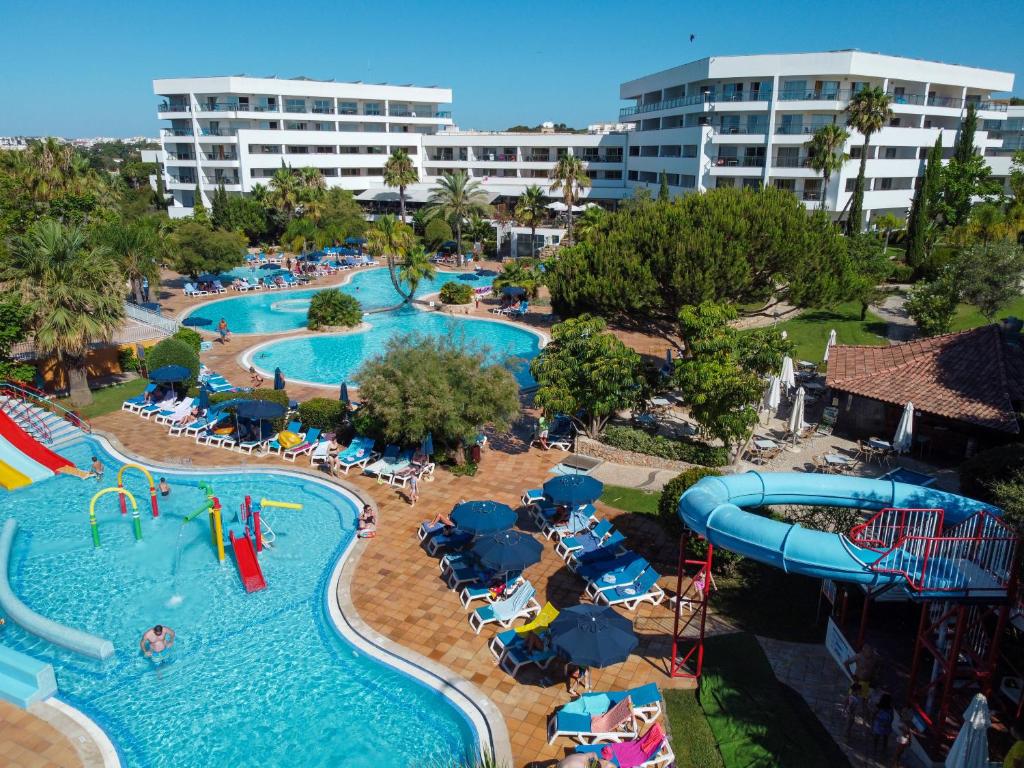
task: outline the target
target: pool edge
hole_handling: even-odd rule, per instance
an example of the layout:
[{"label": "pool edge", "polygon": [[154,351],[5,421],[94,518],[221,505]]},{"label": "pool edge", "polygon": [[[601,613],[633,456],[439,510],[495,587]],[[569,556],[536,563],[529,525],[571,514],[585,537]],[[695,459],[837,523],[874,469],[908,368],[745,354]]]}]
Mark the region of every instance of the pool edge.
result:
[{"label": "pool edge", "polygon": [[[116,748],[105,731],[91,718],[81,710],[64,701],[57,696],[53,696],[29,707],[29,713],[39,717],[60,733],[72,744],[76,744],[76,740],[82,741],[89,740],[99,752],[100,762],[96,762],[83,758],[84,768],[121,768],[122,764]],[[42,714],[53,715],[45,710],[50,710],[72,722],[73,726],[69,727],[66,722],[56,721]]]}]

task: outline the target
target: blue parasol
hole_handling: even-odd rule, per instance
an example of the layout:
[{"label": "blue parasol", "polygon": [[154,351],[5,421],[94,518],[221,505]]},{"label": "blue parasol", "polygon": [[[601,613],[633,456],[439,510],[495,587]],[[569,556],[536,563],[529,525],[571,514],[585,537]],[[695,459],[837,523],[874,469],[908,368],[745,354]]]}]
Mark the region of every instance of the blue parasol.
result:
[{"label": "blue parasol", "polygon": [[518,286],[504,286],[501,291],[502,295],[517,298],[525,297],[527,291],[523,288]]},{"label": "blue parasol", "polygon": [[340,401],[346,404],[350,403],[349,393],[348,392],[347,383],[343,381],[340,385],[339,392],[339,397]]},{"label": "blue parasol", "polygon": [[572,663],[582,667],[604,667],[625,661],[639,643],[630,621],[609,607],[592,605],[576,605],[562,610],[557,617],[549,626],[552,647]]},{"label": "blue parasol", "polygon": [[473,544],[471,549],[480,565],[487,569],[500,573],[506,573],[510,571],[520,571],[540,561],[543,548],[540,542],[528,534],[520,531],[506,530],[480,536]]},{"label": "blue parasol", "polygon": [[281,390],[285,389],[285,380],[282,372],[280,367],[276,367],[274,374],[274,390]]},{"label": "blue parasol", "polygon": [[199,394],[196,406],[201,410],[207,410],[210,408],[209,395],[210,393],[208,388],[203,384],[199,389]]},{"label": "blue parasol", "polygon": [[446,251],[458,250],[458,244],[454,241],[449,240],[444,242],[439,246],[439,250]]},{"label": "blue parasol", "polygon": [[349,236],[344,239],[345,244],[354,245],[362,245],[366,243],[366,239],[361,237]]},{"label": "blue parasol", "polygon": [[603,491],[603,484],[594,478],[586,475],[575,474],[560,476],[549,480],[543,485],[544,494],[556,504],[564,504],[570,507],[575,507],[592,502],[600,497]]},{"label": "blue parasol", "polygon": [[477,535],[505,530],[511,527],[516,523],[517,517],[516,512],[507,505],[492,501],[469,501],[456,505],[451,514],[451,518],[458,528],[472,534]]},{"label": "blue parasol", "polygon": [[267,263],[259,266],[258,270],[280,270],[281,266],[278,264]]},{"label": "blue parasol", "polygon": [[433,441],[431,432],[428,432],[421,444],[421,452],[427,456],[431,456],[434,451]]},{"label": "blue parasol", "polygon": [[236,416],[239,418],[253,420],[268,420],[282,417],[285,413],[285,407],[277,403],[264,400],[239,400],[235,408]]},{"label": "blue parasol", "polygon": [[181,324],[188,327],[201,327],[211,325],[213,321],[207,318],[199,316],[190,316],[181,321]]},{"label": "blue parasol", "polygon": [[166,365],[151,371],[149,377],[150,381],[157,383],[175,383],[187,381],[193,377],[192,371],[187,367],[179,365]]},{"label": "blue parasol", "polygon": [[200,275],[197,279],[197,282],[212,282],[216,281],[220,279],[219,275],[210,274],[210,273]]}]

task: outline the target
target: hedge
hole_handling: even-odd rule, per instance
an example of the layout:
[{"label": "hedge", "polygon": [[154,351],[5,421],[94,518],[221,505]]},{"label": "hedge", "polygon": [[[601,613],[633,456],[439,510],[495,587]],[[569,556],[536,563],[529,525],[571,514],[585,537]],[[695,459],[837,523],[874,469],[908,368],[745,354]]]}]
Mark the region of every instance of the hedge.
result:
[{"label": "hedge", "polygon": [[299,404],[298,409],[299,417],[306,428],[312,427],[325,431],[337,431],[348,412],[344,404],[338,399],[316,397]]},{"label": "hedge", "polygon": [[995,482],[1010,479],[1016,470],[1024,468],[1024,443],[1013,443],[982,451],[962,463],[960,467],[960,489],[962,494],[981,501],[994,504],[998,503],[992,486]]},{"label": "hedge", "polygon": [[198,355],[201,347],[202,338],[200,334],[191,328],[182,326],[170,337],[188,344]]},{"label": "hedge", "polygon": [[169,337],[160,341],[145,353],[145,362],[147,370],[151,372],[159,368],[170,365],[179,365],[188,368],[192,375],[191,379],[183,384],[190,386],[198,377],[200,366],[198,352],[191,347],[188,343],[177,338]]},{"label": "hedge", "polygon": [[467,304],[473,302],[474,290],[470,285],[464,282],[456,281],[451,281],[443,285],[440,292],[440,299],[442,303],[450,305]]},{"label": "hedge", "polygon": [[715,447],[699,441],[684,438],[674,439],[656,435],[635,428],[614,426],[607,428],[601,438],[602,442],[615,448],[667,459],[706,466],[726,466],[730,460],[728,452],[724,447]]},{"label": "hedge", "polygon": [[317,330],[323,326],[339,326],[352,327],[358,325],[362,320],[362,309],[360,303],[352,296],[337,289],[329,289],[317,292],[312,297],[309,308],[307,325],[309,330]]}]

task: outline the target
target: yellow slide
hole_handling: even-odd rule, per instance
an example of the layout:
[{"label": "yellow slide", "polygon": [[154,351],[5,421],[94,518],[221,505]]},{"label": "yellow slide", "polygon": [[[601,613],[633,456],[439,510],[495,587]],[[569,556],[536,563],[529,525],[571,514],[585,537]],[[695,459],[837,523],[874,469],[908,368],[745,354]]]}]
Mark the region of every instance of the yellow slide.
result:
[{"label": "yellow slide", "polygon": [[32,482],[30,478],[22,473],[16,470],[7,463],[0,461],[0,485],[9,490],[14,490],[28,485]]}]

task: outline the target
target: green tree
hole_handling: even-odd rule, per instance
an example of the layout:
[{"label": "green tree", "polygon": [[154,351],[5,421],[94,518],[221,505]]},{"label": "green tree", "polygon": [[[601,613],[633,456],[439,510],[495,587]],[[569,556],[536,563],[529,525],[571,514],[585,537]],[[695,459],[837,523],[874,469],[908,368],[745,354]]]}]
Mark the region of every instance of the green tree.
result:
[{"label": "green tree", "polygon": [[849,238],[848,249],[851,265],[851,287],[849,291],[849,297],[861,303],[860,321],[865,321],[869,305],[880,300],[883,294],[879,287],[892,273],[893,263],[888,257],[885,248],[873,234],[861,234]]},{"label": "green tree", "polygon": [[20,382],[32,382],[36,371],[34,366],[13,359],[11,351],[13,346],[25,340],[28,334],[28,326],[31,314],[30,308],[25,305],[15,296],[9,294],[0,297],[0,380]]},{"label": "green tree", "polygon": [[1012,194],[1018,204],[1024,203],[1024,149],[1017,149],[1012,156],[1009,174],[1009,185]]},{"label": "green tree", "polygon": [[429,247],[434,250],[438,249],[442,244],[452,239],[454,235],[452,230],[446,221],[439,219],[435,219],[426,224],[424,231],[424,240]]},{"label": "green tree", "polygon": [[456,234],[456,240],[459,245],[459,265],[464,263],[462,240],[463,227],[467,219],[474,214],[481,216],[491,215],[492,209],[487,200],[487,194],[478,181],[470,179],[464,171],[458,170],[451,173],[445,173],[439,179],[436,187],[432,190],[424,207],[424,215],[427,222],[437,218],[447,221],[453,228]]},{"label": "green tree", "polygon": [[201,224],[194,222],[185,222],[176,229],[170,239],[172,267],[178,272],[195,278],[204,273],[217,274],[228,271],[243,264],[246,245],[245,237],[242,233],[211,230]]},{"label": "green tree", "polygon": [[758,421],[757,404],[763,393],[763,375],[768,371],[777,369],[784,355],[792,352],[792,344],[769,329],[745,335],[730,326],[729,322],[736,318],[736,310],[728,305],[704,302],[699,305],[683,307],[679,314],[680,331],[686,347],[686,354],[676,362],[673,380],[689,407],[691,414],[706,433],[722,441],[737,462]]},{"label": "green tree", "polygon": [[399,278],[408,288],[408,295],[405,300],[411,302],[420,284],[423,280],[433,279],[437,275],[437,270],[430,257],[422,245],[417,244],[412,246],[406,251],[398,271]]},{"label": "green tree", "polygon": [[418,181],[418,173],[411,159],[406,150],[400,147],[395,147],[384,166],[384,185],[399,189],[400,217],[402,221],[406,221],[405,193],[407,186]]},{"label": "green tree", "polygon": [[573,233],[573,207],[580,198],[582,190],[591,186],[591,180],[587,174],[582,160],[577,156],[565,153],[557,162],[551,173],[551,191],[562,190],[563,200],[567,208],[566,214],[568,223],[567,236],[571,242]]},{"label": "green tree", "polygon": [[999,184],[991,178],[991,169],[981,154],[976,152],[963,162],[953,159],[942,169],[941,184],[941,215],[945,226],[954,228],[966,224],[976,197],[986,201],[999,193]]},{"label": "green tree", "polygon": [[492,285],[496,294],[506,287],[520,287],[525,291],[528,298],[535,299],[542,284],[540,276],[537,271],[530,267],[524,266],[522,262],[516,260],[506,262],[503,266],[501,271],[494,279]]},{"label": "green tree", "polygon": [[978,119],[976,105],[968,101],[966,112],[961,124],[954,146],[953,160],[960,163],[966,163],[976,154],[975,139]]},{"label": "green tree", "polygon": [[119,261],[124,277],[128,280],[135,303],[142,304],[144,300],[143,291],[143,281],[148,280],[151,285],[159,285],[160,277],[159,262],[167,250],[161,232],[153,222],[145,220],[128,221],[120,220],[107,226],[100,232],[99,239]]},{"label": "green tree", "polygon": [[608,221],[607,211],[595,205],[587,208],[575,222],[574,227],[575,237],[580,241],[596,238],[600,235],[603,227]]},{"label": "green tree", "polygon": [[808,161],[811,168],[819,172],[822,177],[820,208],[824,209],[826,205],[828,186],[833,175],[840,171],[849,159],[849,155],[843,151],[846,142],[849,138],[849,133],[835,123],[825,125],[816,130],[808,146]]},{"label": "green tree", "polygon": [[527,187],[519,198],[515,208],[514,217],[516,222],[521,226],[530,227],[531,233],[531,257],[536,258],[536,229],[538,224],[545,220],[547,212],[543,189],[535,184]]},{"label": "green tree", "polygon": [[606,322],[599,318],[585,315],[556,324],[551,330],[551,340],[531,363],[530,370],[538,385],[533,402],[547,414],[566,414],[591,438],[599,437],[609,419],[616,411],[638,404],[643,378],[640,356],[607,330]]},{"label": "green tree", "polygon": [[663,169],[660,173],[659,180],[659,186],[658,201],[667,202],[670,200],[670,195],[667,172]]},{"label": "green tree", "polygon": [[271,205],[283,214],[285,218],[290,218],[295,215],[302,198],[302,187],[300,179],[293,169],[285,166],[282,160],[282,167],[278,169],[270,179],[268,200]]},{"label": "green tree", "polygon": [[1021,295],[1021,287],[1024,280],[1024,249],[1015,243],[1004,240],[991,241],[966,247],[957,259],[955,265],[961,300],[976,306],[990,323],[994,321],[999,310],[1014,298]]},{"label": "green tree", "polygon": [[37,350],[43,355],[53,355],[67,374],[72,404],[82,406],[91,402],[86,363],[91,342],[109,341],[124,319],[125,279],[117,259],[105,246],[90,247],[84,232],[78,226],[67,227],[51,219],[43,219],[31,226],[27,233],[15,239],[0,273],[0,280],[10,286],[29,310],[29,323]]},{"label": "green tree", "polygon": [[193,213],[192,218],[196,224],[209,225],[210,220],[206,210],[199,184],[197,183],[194,190],[193,205]]},{"label": "green tree", "polygon": [[876,229],[884,232],[884,237],[883,250],[887,252],[892,232],[898,230],[903,227],[905,222],[894,214],[890,212],[885,213],[877,216],[871,221]]},{"label": "green tree", "polygon": [[197,350],[187,342],[179,338],[170,337],[162,340],[146,352],[146,362],[148,370],[152,371],[165,366],[176,365],[188,368],[191,374],[190,380],[181,383],[186,387],[192,386],[198,378],[200,367],[199,355]]},{"label": "green tree", "polygon": [[355,374],[363,404],[358,414],[357,427],[385,441],[416,446],[430,433],[436,447],[450,449],[457,464],[464,462],[464,446],[473,440],[484,425],[491,425],[499,432],[506,430],[519,411],[518,387],[513,376],[504,366],[488,363],[488,350],[466,347],[452,334],[435,337],[406,336],[389,339],[384,353],[367,360]]},{"label": "green tree", "polygon": [[865,87],[852,96],[846,109],[849,125],[863,135],[864,139],[861,151],[860,164],[848,217],[848,232],[853,234],[860,233],[863,223],[863,202],[866,168],[871,136],[879,131],[889,122],[893,115],[890,105],[890,98],[881,87]]},{"label": "green tree", "polygon": [[339,241],[351,236],[355,237],[363,235],[367,228],[365,214],[351,191],[338,188],[331,188],[322,194],[319,204],[320,208],[318,226],[323,229],[328,230],[337,234]]},{"label": "green tree", "polygon": [[402,287],[398,272],[399,266],[415,243],[412,228],[388,213],[378,218],[371,229],[366,233],[367,249],[371,256],[377,259],[383,258],[386,262],[394,289],[402,298],[403,302],[411,300],[411,293],[407,294]]},{"label": "green tree", "polygon": [[223,224],[228,197],[223,183],[218,185],[213,194],[211,201],[210,222],[214,228],[218,228],[227,229]]},{"label": "green tree", "polygon": [[215,211],[213,217],[213,225],[219,229],[242,232],[250,243],[257,243],[264,239],[268,233],[267,211],[263,204],[251,196],[231,195],[221,204],[219,212]]},{"label": "green tree", "polygon": [[469,241],[480,244],[481,255],[493,254],[496,247],[496,232],[492,223],[477,213],[473,213],[468,218],[465,224],[464,235]]},{"label": "green tree", "polygon": [[930,254],[931,238],[936,225],[933,220],[937,213],[936,209],[941,190],[942,162],[942,136],[941,131],[928,155],[922,182],[915,191],[908,219],[908,226],[906,240],[906,262],[917,269],[927,261]]},{"label": "green tree", "polygon": [[326,289],[314,293],[310,301],[307,325],[309,330],[315,331],[325,326],[332,327],[342,326],[353,327],[359,325],[362,321],[363,312],[360,303],[352,296],[337,289]]},{"label": "green tree", "polygon": [[931,336],[948,333],[959,301],[959,291],[954,268],[948,266],[936,279],[919,283],[912,288],[905,305],[906,311],[916,322],[919,332],[924,336]]}]

